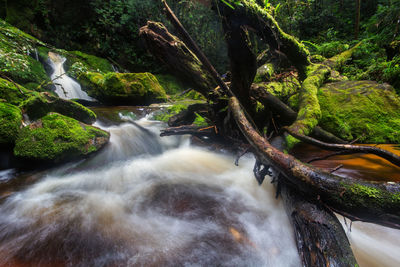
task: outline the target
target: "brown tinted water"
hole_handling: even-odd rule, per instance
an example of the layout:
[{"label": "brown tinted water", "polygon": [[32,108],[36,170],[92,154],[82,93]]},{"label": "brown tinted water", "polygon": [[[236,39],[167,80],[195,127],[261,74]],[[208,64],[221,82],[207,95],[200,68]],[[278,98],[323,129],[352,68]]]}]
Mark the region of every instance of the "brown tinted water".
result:
[{"label": "brown tinted water", "polygon": [[[400,167],[394,165],[386,160],[371,154],[352,154],[348,155],[338,155],[330,157],[328,159],[313,161],[311,165],[328,170],[332,170],[340,165],[344,165],[334,172],[334,174],[346,177],[346,176],[373,181],[393,181],[397,182],[400,181]],[[301,144],[293,149],[293,154],[298,158],[304,162],[308,162],[309,160],[326,156],[335,152],[323,150],[311,145]],[[382,144],[378,145],[373,145],[392,152],[400,156],[400,151],[398,145],[386,144]]]}]

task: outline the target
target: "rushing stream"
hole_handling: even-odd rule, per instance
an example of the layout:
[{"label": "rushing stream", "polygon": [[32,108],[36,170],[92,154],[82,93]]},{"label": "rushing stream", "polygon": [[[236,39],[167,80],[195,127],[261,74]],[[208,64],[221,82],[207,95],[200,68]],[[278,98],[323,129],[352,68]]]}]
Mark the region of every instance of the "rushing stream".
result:
[{"label": "rushing stream", "polygon": [[[209,151],[191,146],[187,137],[159,137],[159,131],[164,124],[144,118],[116,125],[105,124],[100,121],[96,124],[112,133],[110,144],[93,158],[60,166],[43,174],[34,183],[10,193],[0,204],[0,266],[225,266],[300,266],[300,261],[293,239],[292,229],[280,201],[276,200],[274,188],[266,181],[260,188],[254,178],[252,171],[254,160],[252,156],[243,157],[238,168],[233,164],[234,156]],[[361,266],[400,266],[400,232],[390,229],[362,223],[354,223],[352,232],[348,232]],[[128,116],[125,120],[133,120]]]}]

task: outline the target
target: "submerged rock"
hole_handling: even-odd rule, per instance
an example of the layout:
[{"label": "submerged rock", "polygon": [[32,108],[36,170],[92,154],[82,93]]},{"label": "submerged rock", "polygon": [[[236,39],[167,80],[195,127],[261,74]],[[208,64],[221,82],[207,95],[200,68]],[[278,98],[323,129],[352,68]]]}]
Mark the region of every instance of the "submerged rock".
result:
[{"label": "submerged rock", "polygon": [[87,124],[93,124],[96,120],[96,116],[94,112],[80,104],[73,101],[68,100],[57,97],[50,94],[46,92],[44,92],[31,97],[20,105],[29,117],[29,119],[34,120],[38,119],[44,116],[50,112],[56,112],[61,114],[78,120]]},{"label": "submerged rock", "polygon": [[148,104],[162,102],[166,102],[167,96],[164,90],[159,83],[156,77],[150,73],[113,73],[111,72],[104,75],[97,72],[87,72],[81,74],[78,79],[89,95],[90,96],[102,102],[109,104]]},{"label": "submerged rock", "polygon": [[341,82],[331,83],[327,84],[319,90],[318,96],[322,114],[322,118],[319,123],[320,126],[341,138],[350,141],[358,138],[359,142],[368,143],[400,143],[400,99],[396,94],[394,88],[387,84],[381,84],[371,81],[343,81]]},{"label": "submerged rock", "polygon": [[84,124],[74,119],[55,113],[51,113],[23,128],[19,133],[14,150],[14,155],[21,159],[37,162],[53,162],[57,163],[69,160],[82,158],[98,150],[108,143],[110,134],[98,128]]},{"label": "submerged rock", "polygon": [[6,103],[0,102],[0,146],[12,146],[16,140],[22,121],[22,115],[21,110],[17,107],[13,105]]}]

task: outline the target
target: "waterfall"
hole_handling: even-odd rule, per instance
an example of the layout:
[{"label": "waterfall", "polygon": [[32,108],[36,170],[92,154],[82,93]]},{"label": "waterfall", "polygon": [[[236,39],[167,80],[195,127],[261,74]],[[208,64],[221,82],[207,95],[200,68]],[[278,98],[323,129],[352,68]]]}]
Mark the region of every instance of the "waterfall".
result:
[{"label": "waterfall", "polygon": [[66,60],[66,58],[52,52],[48,52],[50,64],[54,72],[51,74],[51,78],[56,88],[55,92],[60,98],[67,99],[81,99],[91,101],[95,100],[88,96],[87,93],[82,90],[80,85],[74,80],[67,75],[64,69],[63,65]]},{"label": "waterfall", "polygon": [[[235,155],[213,152],[190,145],[187,137],[159,137],[159,131],[164,125],[146,117],[133,121],[130,116],[126,116],[126,122],[118,125],[104,126],[99,121],[95,124],[111,132],[110,144],[93,158],[51,170],[35,183],[15,192],[9,192],[9,196],[0,204],[0,266],[55,266],[272,266],[302,266],[294,241],[293,230],[280,200],[275,199],[275,188],[267,181],[260,187],[251,172],[255,160],[250,154],[241,158],[239,166],[234,165]],[[360,266],[400,266],[400,257],[397,252],[400,247],[400,231],[363,223],[356,223],[348,234]]]}]

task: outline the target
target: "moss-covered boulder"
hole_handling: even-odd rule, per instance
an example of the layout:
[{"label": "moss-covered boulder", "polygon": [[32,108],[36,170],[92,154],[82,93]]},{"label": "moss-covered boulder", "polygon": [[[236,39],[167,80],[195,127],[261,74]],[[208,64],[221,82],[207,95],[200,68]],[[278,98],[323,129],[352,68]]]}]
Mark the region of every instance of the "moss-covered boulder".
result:
[{"label": "moss-covered boulder", "polygon": [[387,84],[380,84],[370,81],[345,81],[327,84],[319,90],[318,97],[322,113],[322,118],[319,123],[323,128],[346,140],[353,140],[358,138],[359,142],[370,143],[400,143],[400,99],[396,94],[393,88]]},{"label": "moss-covered boulder", "polygon": [[87,91],[88,95],[104,103],[111,104],[149,104],[153,103],[164,102],[167,100],[167,96],[164,90],[159,83],[156,77],[150,73],[113,73],[111,72],[104,75],[97,72],[87,72],[80,75],[78,79],[81,83],[84,89]]},{"label": "moss-covered boulder", "polygon": [[44,43],[12,26],[0,19],[0,71],[5,75],[9,77],[16,82],[23,84],[27,84],[39,86],[40,84],[48,82],[49,79],[41,63],[30,56],[30,54],[34,55],[35,47],[39,45],[45,45]]},{"label": "moss-covered boulder", "polygon": [[7,80],[0,78],[0,99],[4,99],[5,100],[9,103],[14,105],[18,105],[23,101],[28,98],[34,95],[30,90],[28,90],[22,86],[11,82]]},{"label": "moss-covered boulder", "polygon": [[73,101],[63,99],[52,95],[46,92],[42,92],[44,93],[37,94],[29,98],[21,104],[21,107],[28,116],[30,120],[35,120],[40,118],[44,116],[50,112],[56,112],[61,114],[78,120],[87,124],[93,124],[96,120],[96,116],[94,112],[80,104]]},{"label": "moss-covered boulder", "polygon": [[21,159],[37,162],[60,162],[82,158],[92,153],[97,151],[105,145],[109,140],[109,133],[95,127],[87,125],[76,120],[56,113],[51,113],[27,126],[20,130],[14,149],[14,155]]},{"label": "moss-covered boulder", "polygon": [[22,115],[21,110],[17,107],[13,105],[6,103],[0,102],[0,146],[9,146],[13,145],[17,137],[22,121]]}]

